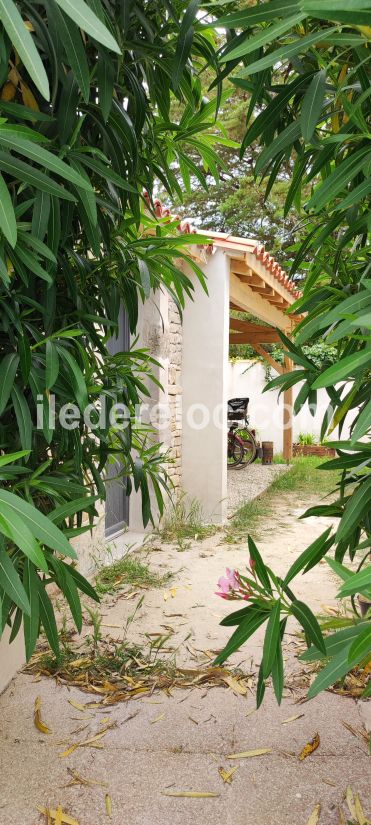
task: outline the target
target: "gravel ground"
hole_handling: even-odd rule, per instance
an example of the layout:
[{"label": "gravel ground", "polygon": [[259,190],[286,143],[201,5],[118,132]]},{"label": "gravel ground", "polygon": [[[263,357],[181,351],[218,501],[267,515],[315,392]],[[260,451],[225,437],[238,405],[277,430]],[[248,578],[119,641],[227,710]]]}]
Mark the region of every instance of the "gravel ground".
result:
[{"label": "gravel ground", "polygon": [[286,472],[288,468],[286,464],[275,464],[271,465],[251,464],[241,469],[233,468],[228,468],[228,511],[229,515],[233,514],[241,505],[255,498],[269,487],[275,477],[281,473]]}]

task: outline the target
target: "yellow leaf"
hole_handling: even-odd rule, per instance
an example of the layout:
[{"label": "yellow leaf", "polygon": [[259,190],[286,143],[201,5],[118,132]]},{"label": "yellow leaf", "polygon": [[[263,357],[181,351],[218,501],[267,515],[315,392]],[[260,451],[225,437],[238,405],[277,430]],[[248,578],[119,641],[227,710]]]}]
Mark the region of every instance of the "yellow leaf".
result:
[{"label": "yellow leaf", "polygon": [[318,825],[320,815],[321,807],[320,803],[318,803],[313,810],[311,814],[307,823],[307,825]]},{"label": "yellow leaf", "polygon": [[153,724],[160,721],[165,718],[165,713],[162,714],[154,718],[150,723]]},{"label": "yellow leaf", "polygon": [[354,820],[358,819],[357,818],[357,814],[355,806],[355,802],[354,798],[353,791],[350,785],[348,785],[346,792],[346,802],[347,802],[350,813]]},{"label": "yellow leaf", "polygon": [[311,741],[305,745],[300,753],[299,758],[302,761],[310,755],[319,747],[320,743],[320,738],[318,733],[316,733]]},{"label": "yellow leaf", "polygon": [[[56,810],[46,808],[37,806],[37,810],[45,816],[49,817],[50,819],[55,821],[58,815],[58,811]],[[79,825],[78,821],[74,818],[67,814],[61,811],[61,815],[62,819],[61,818],[62,825]]]},{"label": "yellow leaf", "polygon": [[264,748],[260,749],[256,749],[238,753],[228,755],[227,758],[230,759],[237,759],[255,757],[263,755],[272,753],[274,749],[270,748]]},{"label": "yellow leaf", "polygon": [[62,825],[62,808],[59,804],[56,811],[55,824],[56,825]]},{"label": "yellow leaf", "polygon": [[66,757],[73,753],[79,746],[79,743],[75,743],[63,752],[60,755],[61,758]]},{"label": "yellow leaf", "polygon": [[284,720],[283,720],[281,724],[287,724],[297,720],[298,719],[303,717],[305,713],[301,713],[290,717]]},{"label": "yellow leaf", "polygon": [[34,707],[34,723],[37,729],[41,732],[45,734],[51,734],[52,732],[43,722],[41,718],[41,697],[37,696],[35,700]]},{"label": "yellow leaf", "polygon": [[68,773],[72,776],[72,782],[68,783],[71,785],[75,784],[79,784],[87,786],[92,786],[97,785],[102,787],[106,787],[107,783],[100,781],[86,778],[80,775],[75,769],[67,768]]},{"label": "yellow leaf", "polygon": [[176,587],[172,587],[171,589],[170,587],[170,593],[172,598],[175,598],[177,592],[177,588]]},{"label": "yellow leaf", "polygon": [[4,85],[1,92],[1,98],[4,102],[8,102],[13,100],[15,96],[16,92],[16,88],[11,81],[7,81]]},{"label": "yellow leaf", "polygon": [[68,699],[69,704],[79,711],[85,711],[85,705],[79,703],[71,699]]},{"label": "yellow leaf", "polygon": [[24,105],[33,110],[34,111],[39,111],[39,107],[37,102],[32,92],[26,84],[22,82],[21,85],[21,92]]},{"label": "yellow leaf", "polygon": [[219,774],[225,783],[230,784],[231,784],[233,777],[234,773],[237,771],[238,767],[237,766],[227,770],[226,770],[222,767],[219,768]]},{"label": "yellow leaf", "polygon": [[212,792],[204,792],[182,791],[176,792],[163,792],[163,795],[170,797],[182,798],[215,798],[220,796],[220,794]]},{"label": "yellow leaf", "polygon": [[344,814],[341,808],[339,808],[339,825],[346,825],[346,822]]},{"label": "yellow leaf", "polygon": [[354,799],[355,809],[359,825],[368,825],[368,822],[365,816],[360,799],[358,794],[355,794]]},{"label": "yellow leaf", "polygon": [[247,690],[246,686],[242,684],[236,679],[232,676],[227,676],[223,678],[224,683],[228,685],[236,695],[247,695]]},{"label": "yellow leaf", "polygon": [[107,816],[111,818],[112,816],[112,807],[111,798],[109,794],[107,793],[105,796],[105,801]]}]

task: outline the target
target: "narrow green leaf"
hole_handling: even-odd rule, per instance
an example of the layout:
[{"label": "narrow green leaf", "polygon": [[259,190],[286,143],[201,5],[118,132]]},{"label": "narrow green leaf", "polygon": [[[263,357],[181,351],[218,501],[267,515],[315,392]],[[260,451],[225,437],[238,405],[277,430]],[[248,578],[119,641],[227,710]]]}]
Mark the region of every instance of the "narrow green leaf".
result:
[{"label": "narrow green leaf", "polygon": [[302,626],[305,633],[315,646],[325,653],[326,653],[326,648],[325,643],[318,621],[308,606],[304,603],[298,600],[294,600],[291,605],[291,612]]},{"label": "narrow green leaf", "polygon": [[302,36],[291,42],[286,44],[261,58],[240,71],[238,77],[242,78],[254,74],[281,62],[287,62],[293,57],[302,52],[306,54],[311,46],[327,38],[332,33],[338,30],[335,26],[324,31],[317,31],[303,37]]},{"label": "narrow green leaf", "polygon": [[24,613],[30,615],[30,604],[25,590],[18,574],[8,554],[3,547],[0,547],[0,582],[1,586],[7,594],[17,606],[19,606]]},{"label": "narrow green leaf", "polygon": [[44,173],[17,158],[12,157],[10,153],[0,151],[0,169],[15,178],[17,182],[20,180],[25,183],[29,184],[38,190],[42,190],[48,194],[58,196],[56,197],[72,201],[76,200],[77,197]]},{"label": "narrow green leaf", "polygon": [[31,141],[13,136],[11,137],[0,132],[0,144],[9,150],[15,151],[25,156],[39,165],[43,166],[53,173],[61,176],[64,180],[68,180],[76,186],[88,191],[92,191],[91,183],[76,172],[65,162],[51,152],[39,145],[35,146]]},{"label": "narrow green leaf", "polygon": [[317,676],[309,689],[307,696],[309,699],[313,698],[321,692],[337,682],[338,680],[342,678],[358,663],[357,659],[349,660],[348,656],[350,645],[347,645],[323,668]]},{"label": "narrow green leaf", "polygon": [[259,612],[257,611],[247,619],[241,622],[232,635],[224,649],[217,656],[214,663],[217,665],[222,664],[230,655],[241,647],[244,643],[261,625],[267,619],[269,614],[266,612]]},{"label": "narrow green leaf", "polygon": [[305,568],[309,570],[313,560],[317,563],[325,554],[333,542],[333,538],[329,544],[328,539],[332,528],[329,527],[302,552],[298,558],[293,563],[284,579],[284,584],[289,584],[298,573]]},{"label": "narrow green leaf", "polygon": [[70,18],[57,8],[55,8],[58,26],[68,62],[72,70],[82,94],[84,100],[87,104],[90,94],[90,76],[86,50],[82,40],[79,28]]},{"label": "narrow green leaf", "polygon": [[365,658],[371,658],[371,622],[368,627],[354,640],[349,650],[348,658],[351,660],[358,659],[356,660],[360,661]]},{"label": "narrow green leaf", "polygon": [[38,579],[39,606],[40,610],[40,618],[44,628],[50,646],[57,657],[59,656],[59,636],[52,604],[46,591],[45,587],[40,579]]},{"label": "narrow green leaf", "polygon": [[49,84],[47,75],[41,59],[34,42],[33,38],[27,28],[15,3],[11,0],[0,0],[0,19],[9,38],[20,58],[40,92],[46,100],[50,100]]},{"label": "narrow green leaf", "polygon": [[32,423],[30,409],[23,393],[19,386],[15,382],[11,394],[19,432],[21,444],[23,450],[31,450],[32,442]]},{"label": "narrow green leaf", "polygon": [[60,552],[64,555],[73,558],[77,558],[76,553],[61,531],[44,515],[40,512],[32,505],[10,491],[0,489],[0,512],[2,503],[8,504],[30,529],[31,533],[43,543],[49,547]]},{"label": "narrow green leaf", "polygon": [[24,615],[23,619],[26,657],[28,662],[34,651],[39,632],[39,605],[38,582],[38,576],[34,566],[27,558],[24,563],[23,580],[23,584],[29,600],[30,606],[30,616]]},{"label": "narrow green leaf", "polygon": [[317,212],[325,206],[328,202],[333,200],[360,171],[364,165],[367,156],[371,156],[368,147],[360,149],[341,161],[341,162],[324,181],[317,186],[307,205],[308,210],[313,209]]},{"label": "narrow green leaf", "polygon": [[306,92],[302,103],[301,116],[301,129],[303,137],[306,142],[310,141],[314,133],[323,106],[326,84],[326,71],[321,69],[313,78]]},{"label": "narrow green leaf", "polygon": [[12,247],[16,246],[17,238],[17,228],[16,219],[9,191],[1,174],[0,175],[0,228],[6,238]]},{"label": "narrow green leaf", "polygon": [[57,507],[48,514],[50,519],[57,524],[81,511],[88,511],[99,498],[98,494],[97,496],[87,496],[81,499],[75,499],[69,502],[65,502]]},{"label": "narrow green leaf", "polygon": [[275,658],[277,654],[277,646],[280,635],[280,618],[281,602],[279,598],[275,603],[270,613],[264,640],[262,665],[264,678],[266,678],[270,675]]},{"label": "narrow green leaf", "polygon": [[297,11],[296,14],[268,27],[262,29],[254,36],[250,37],[244,41],[232,51],[226,54],[221,57],[221,62],[229,61],[243,57],[255,51],[265,45],[273,42],[279,37],[287,32],[291,29],[293,29],[306,18],[306,14]]},{"label": "narrow green leaf", "polygon": [[339,593],[339,598],[343,598],[358,593],[363,593],[364,590],[371,588],[371,565],[367,565],[364,569],[353,575],[341,586]]},{"label": "narrow green leaf", "polygon": [[2,502],[0,514],[0,529],[3,534],[13,542],[38,568],[47,574],[48,568],[44,554],[34,536],[22,519],[14,513],[14,510],[6,504]]},{"label": "narrow green leaf", "polygon": [[266,567],[262,558],[255,543],[250,535],[248,537],[248,545],[250,556],[255,564],[255,571],[261,583],[268,593],[272,594],[272,588],[268,574],[266,570]]},{"label": "narrow green leaf", "polygon": [[351,439],[352,443],[363,437],[369,431],[371,427],[371,398],[364,407],[356,419],[354,427],[351,434]]},{"label": "narrow green leaf", "polygon": [[267,22],[274,18],[292,16],[300,10],[298,0],[271,0],[263,4],[258,3],[230,14],[226,14],[216,20],[212,24],[214,28],[224,27],[228,29],[233,28],[246,28],[261,22]]},{"label": "narrow green leaf", "polygon": [[10,353],[4,357],[0,364],[0,416],[4,411],[9,399],[14,382],[19,362],[19,356],[15,353]]},{"label": "narrow green leaf", "polygon": [[59,358],[57,348],[54,342],[49,339],[46,343],[46,364],[45,383],[46,389],[51,389],[55,383],[57,379],[59,372]]},{"label": "narrow green leaf", "polygon": [[336,656],[343,650],[345,646],[349,647],[349,643],[351,643],[369,626],[365,621],[342,629],[331,635],[325,638],[326,651],[326,655],[316,647],[312,646],[299,657],[301,661],[308,662],[317,661],[322,659]]},{"label": "narrow green leaf", "polygon": [[121,51],[117,42],[103,23],[99,19],[83,0],[56,0],[61,9],[73,20],[75,24],[102,45],[120,55]]},{"label": "narrow green leaf", "polygon": [[371,474],[357,488],[350,497],[347,503],[336,533],[336,540],[337,542],[347,537],[361,522],[363,515],[371,510]]},{"label": "narrow green leaf", "polygon": [[312,385],[313,390],[329,386],[333,386],[338,382],[344,379],[349,379],[357,371],[362,367],[367,365],[371,365],[371,349],[363,349],[341,359],[321,373]]},{"label": "narrow green leaf", "polygon": [[84,412],[89,402],[86,384],[84,376],[77,362],[66,348],[58,346],[58,352],[61,357],[66,363],[69,371],[71,382],[77,402],[81,411]]},{"label": "narrow green leaf", "polygon": [[[69,574],[73,577],[77,585],[78,589],[85,593],[87,596],[97,602],[99,602],[100,598],[92,586],[87,579],[80,574],[73,565],[68,565],[68,570]],[[62,564],[66,564],[63,561]]]}]

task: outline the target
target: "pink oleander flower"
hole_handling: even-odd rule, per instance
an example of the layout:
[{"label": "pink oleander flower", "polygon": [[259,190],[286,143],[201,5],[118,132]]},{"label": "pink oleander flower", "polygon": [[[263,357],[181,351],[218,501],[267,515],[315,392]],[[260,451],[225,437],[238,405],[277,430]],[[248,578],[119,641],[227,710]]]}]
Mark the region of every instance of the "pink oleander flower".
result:
[{"label": "pink oleander flower", "polygon": [[226,568],[226,575],[219,578],[218,585],[220,591],[215,594],[225,599],[230,599],[236,597],[232,594],[239,588],[239,583],[236,575],[236,571]]},{"label": "pink oleander flower", "polygon": [[254,559],[250,557],[249,561],[250,569],[254,572],[256,565],[256,563]]}]

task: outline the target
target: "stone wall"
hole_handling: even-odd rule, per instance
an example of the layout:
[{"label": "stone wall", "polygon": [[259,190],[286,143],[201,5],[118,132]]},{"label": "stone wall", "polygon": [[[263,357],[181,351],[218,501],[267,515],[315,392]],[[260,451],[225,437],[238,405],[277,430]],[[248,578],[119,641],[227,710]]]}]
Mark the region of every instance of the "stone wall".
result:
[{"label": "stone wall", "polygon": [[169,475],[176,489],[181,488],[182,480],[182,471],[181,467],[182,455],[181,442],[182,444],[182,389],[181,380],[182,358],[182,324],[178,310],[173,300],[169,296],[168,315],[168,334],[169,338],[168,355],[168,398],[170,418],[170,431],[169,435],[170,439],[170,453],[173,463],[169,465]]}]

